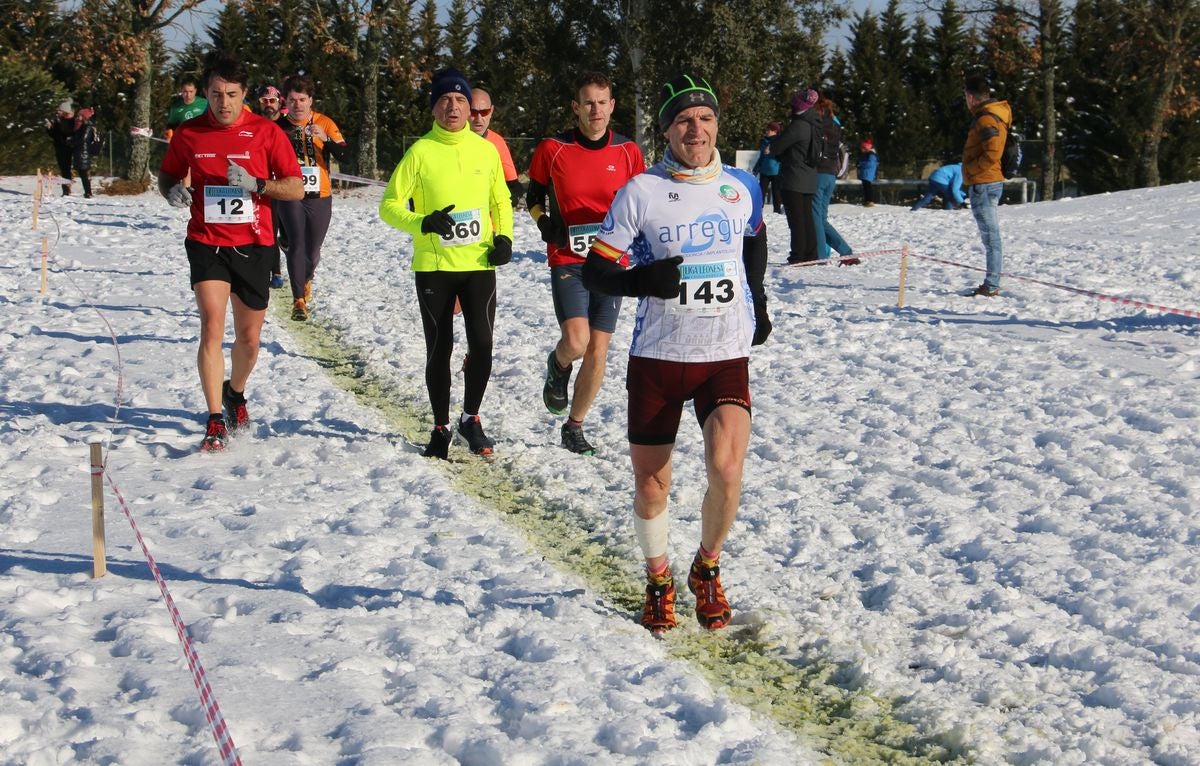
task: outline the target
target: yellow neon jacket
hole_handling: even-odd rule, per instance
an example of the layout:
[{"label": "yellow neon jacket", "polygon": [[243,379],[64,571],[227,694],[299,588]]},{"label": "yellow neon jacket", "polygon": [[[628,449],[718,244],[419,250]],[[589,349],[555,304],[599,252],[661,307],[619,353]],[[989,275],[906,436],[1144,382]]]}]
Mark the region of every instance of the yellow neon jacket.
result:
[{"label": "yellow neon jacket", "polygon": [[[510,194],[506,184],[499,154],[491,143],[476,134],[466,125],[459,131],[452,133],[436,124],[411,147],[394,170],[379,207],[380,218],[386,223],[413,235],[413,271],[475,271],[495,268],[486,259],[495,235],[513,236],[513,218]],[[456,246],[446,246],[438,235],[421,233],[421,222],[426,215],[453,204],[451,215],[479,210],[480,242]]]}]

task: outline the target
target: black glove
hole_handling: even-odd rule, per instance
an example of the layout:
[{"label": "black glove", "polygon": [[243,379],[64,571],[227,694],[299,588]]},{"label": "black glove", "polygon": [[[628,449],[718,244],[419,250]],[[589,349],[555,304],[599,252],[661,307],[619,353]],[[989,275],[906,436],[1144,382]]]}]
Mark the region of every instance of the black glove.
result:
[{"label": "black glove", "polygon": [[488,261],[491,266],[498,266],[508,264],[512,258],[512,242],[510,238],[504,235],[495,235],[493,241],[493,246],[488,255]]},{"label": "black glove", "polygon": [[515,211],[525,192],[525,187],[519,180],[515,179],[514,180],[505,182],[510,192],[511,206]]},{"label": "black glove", "polygon": [[762,345],[767,339],[771,333],[773,328],[770,318],[767,312],[765,298],[756,298],[754,302],[755,327],[754,334],[752,341],[752,346]]},{"label": "black glove", "polygon": [[453,233],[454,219],[448,214],[455,206],[452,204],[440,210],[436,210],[423,218],[421,225],[421,233],[435,233],[443,237],[448,237]]},{"label": "black glove", "polygon": [[553,218],[548,214],[542,214],[537,220],[537,224],[543,241],[549,243],[565,247],[567,243],[567,232],[560,219]]},{"label": "black glove", "polygon": [[681,289],[680,271],[678,267],[684,260],[682,256],[673,257],[629,269],[628,276],[634,296],[650,296],[665,299],[677,298]]}]

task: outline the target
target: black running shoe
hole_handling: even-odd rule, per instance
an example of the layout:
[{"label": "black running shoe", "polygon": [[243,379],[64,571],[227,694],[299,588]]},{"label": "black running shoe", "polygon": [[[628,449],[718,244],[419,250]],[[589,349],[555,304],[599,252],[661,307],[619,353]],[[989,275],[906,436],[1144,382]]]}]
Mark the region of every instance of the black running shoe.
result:
[{"label": "black running shoe", "polygon": [[235,433],[250,422],[246,405],[247,401],[243,393],[235,394],[231,387],[230,381],[226,380],[223,384],[222,393],[222,400],[229,432]]},{"label": "black running shoe", "polygon": [[429,442],[422,454],[425,457],[432,457],[444,460],[448,459],[448,448],[452,438],[451,433],[447,427],[443,425],[437,425],[432,429]]},{"label": "black running shoe", "polygon": [[479,416],[474,414],[464,422],[460,420],[457,430],[459,436],[474,454],[485,457],[493,455],[494,442],[484,433]]},{"label": "black running shoe", "polygon": [[547,359],[547,367],[543,392],[543,400],[545,405],[550,412],[557,415],[565,414],[568,404],[568,393],[567,389],[573,365],[568,367],[565,371],[560,370],[555,353],[552,349]]},{"label": "black running shoe", "polygon": [[582,426],[574,426],[564,423],[561,428],[561,432],[562,446],[573,453],[590,456],[595,455],[595,448],[587,440],[583,432]]},{"label": "black running shoe", "polygon": [[206,434],[199,449],[203,452],[217,452],[226,449],[229,437],[224,418],[219,415],[211,415],[207,424]]}]

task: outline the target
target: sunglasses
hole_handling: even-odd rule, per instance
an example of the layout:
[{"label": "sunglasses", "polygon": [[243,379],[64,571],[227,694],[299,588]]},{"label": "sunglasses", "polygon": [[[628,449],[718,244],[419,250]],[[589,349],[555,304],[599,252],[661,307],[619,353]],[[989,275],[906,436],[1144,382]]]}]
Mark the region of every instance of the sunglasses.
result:
[{"label": "sunglasses", "polygon": [[493,111],[493,107],[482,109],[478,109],[470,108],[470,115],[473,117],[485,117],[490,115]]},{"label": "sunglasses", "polygon": [[279,98],[271,98],[265,97],[259,99],[260,104],[275,104],[279,103]]}]

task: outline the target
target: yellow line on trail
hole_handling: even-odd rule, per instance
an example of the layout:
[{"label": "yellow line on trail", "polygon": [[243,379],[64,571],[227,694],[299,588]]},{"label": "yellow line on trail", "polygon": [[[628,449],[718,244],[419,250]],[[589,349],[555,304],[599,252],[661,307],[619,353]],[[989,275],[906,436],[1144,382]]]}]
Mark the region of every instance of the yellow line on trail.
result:
[{"label": "yellow line on trail", "polygon": [[[712,634],[691,626],[666,633],[665,639],[670,656],[690,663],[737,702],[771,718],[826,755],[828,764],[884,764],[971,763],[971,758],[936,735],[922,735],[915,726],[894,716],[897,701],[838,685],[839,667],[827,662],[804,663],[784,657],[752,627],[738,626]],[[444,462],[445,473],[454,488],[497,512],[526,536],[532,546],[549,561],[583,579],[611,609],[631,616],[641,611],[643,595],[640,571],[617,544],[584,528],[579,510],[546,500],[515,460],[484,461],[472,458]],[[287,290],[274,293],[275,315],[308,356],[326,370],[337,385],[355,396],[362,405],[377,410],[412,444],[421,445],[427,436],[429,421],[423,390],[416,381],[409,389],[372,371],[363,354],[343,343],[336,329],[315,321],[291,322]]]}]

